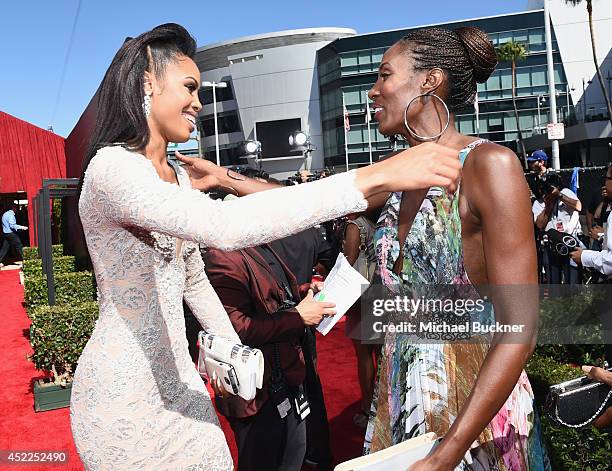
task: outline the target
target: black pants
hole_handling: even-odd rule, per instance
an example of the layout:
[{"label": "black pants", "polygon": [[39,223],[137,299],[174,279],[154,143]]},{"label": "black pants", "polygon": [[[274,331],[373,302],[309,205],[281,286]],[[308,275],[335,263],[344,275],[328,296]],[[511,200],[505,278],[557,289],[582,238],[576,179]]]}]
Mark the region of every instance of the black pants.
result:
[{"label": "black pants", "polygon": [[0,262],[1,264],[8,252],[11,245],[23,260],[23,246],[19,237],[16,233],[5,233],[0,250]]},{"label": "black pants", "polygon": [[306,376],[304,382],[304,386],[310,407],[310,413],[306,419],[307,437],[307,445],[306,460],[312,463],[317,463],[317,470],[324,471],[332,469],[332,456],[329,426],[322,386],[315,364],[317,355],[316,350],[316,337],[312,328],[306,328],[304,344],[304,355],[306,367]]},{"label": "black pants", "polygon": [[273,401],[267,401],[263,407],[256,415],[242,419],[228,418],[235,436],[238,452],[238,471],[300,471],[306,450],[306,425],[305,421],[298,422],[293,411],[282,420]]}]

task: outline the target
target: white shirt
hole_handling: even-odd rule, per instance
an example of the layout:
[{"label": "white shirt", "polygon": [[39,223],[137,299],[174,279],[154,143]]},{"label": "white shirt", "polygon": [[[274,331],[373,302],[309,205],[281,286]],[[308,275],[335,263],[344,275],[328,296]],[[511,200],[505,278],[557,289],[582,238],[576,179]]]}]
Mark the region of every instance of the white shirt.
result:
[{"label": "white shirt", "polygon": [[581,261],[583,266],[593,268],[606,275],[612,275],[612,213],[609,214],[607,221],[607,228],[604,236],[603,247],[602,251],[584,250],[581,255]]},{"label": "white shirt", "polygon": [[[555,229],[561,232],[569,233],[574,236],[581,233],[581,229],[579,219],[579,212],[571,208],[560,200],[558,204],[558,210],[556,216],[553,212],[544,230]],[[532,206],[532,211],[534,220],[534,224],[539,215],[544,211],[545,207],[544,201],[539,200],[535,200]],[[572,200],[578,200],[578,196],[571,190],[566,187],[559,192]]]}]

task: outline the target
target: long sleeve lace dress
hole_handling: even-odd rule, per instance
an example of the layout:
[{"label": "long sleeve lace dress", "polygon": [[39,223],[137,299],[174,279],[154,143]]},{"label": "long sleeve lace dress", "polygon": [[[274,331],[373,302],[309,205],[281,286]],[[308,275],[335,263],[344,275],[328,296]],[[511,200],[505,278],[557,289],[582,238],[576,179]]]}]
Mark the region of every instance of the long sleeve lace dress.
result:
[{"label": "long sleeve lace dress", "polygon": [[179,185],[170,184],[159,178],[151,162],[142,155],[118,146],[109,146],[100,150],[88,165],[78,206],[98,286],[100,313],[94,331],[80,358],[73,382],[71,404],[71,425],[76,446],[86,470],[156,469],[226,471],[232,469],[232,459],[209,395],[189,356],[182,306],[183,298],[205,329],[239,341],[224,309],[205,274],[197,244],[229,250],[257,245],[292,234],[320,222],[365,209],[368,203],[354,185],[354,174],[350,172],[310,184],[266,191],[228,202],[215,201],[191,187],[186,171],[175,165]]}]

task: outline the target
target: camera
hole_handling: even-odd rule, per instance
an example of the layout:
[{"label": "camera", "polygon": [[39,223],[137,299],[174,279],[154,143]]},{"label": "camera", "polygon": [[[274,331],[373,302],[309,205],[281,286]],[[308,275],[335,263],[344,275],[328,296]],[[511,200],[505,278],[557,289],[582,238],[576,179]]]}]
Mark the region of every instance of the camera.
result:
[{"label": "camera", "polygon": [[535,186],[536,190],[536,195],[538,198],[542,198],[548,195],[556,189],[560,189],[563,188],[563,183],[559,174],[559,173],[552,171],[548,171],[546,174],[536,177],[536,182]]},{"label": "camera", "polygon": [[566,257],[580,247],[580,241],[568,233],[561,232],[555,229],[550,229],[545,232],[550,246],[559,256]]}]

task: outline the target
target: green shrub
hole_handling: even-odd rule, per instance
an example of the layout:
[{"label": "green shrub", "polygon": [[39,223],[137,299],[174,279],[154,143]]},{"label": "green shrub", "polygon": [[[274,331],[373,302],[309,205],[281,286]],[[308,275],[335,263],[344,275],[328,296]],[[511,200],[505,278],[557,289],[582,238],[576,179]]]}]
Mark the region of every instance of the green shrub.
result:
[{"label": "green shrub", "polygon": [[[71,273],[76,271],[75,264],[75,256],[59,256],[57,257],[53,257],[53,270],[55,275],[65,273]],[[42,259],[30,259],[24,260],[23,267],[23,272],[25,277],[41,276],[43,275],[42,264]]]},{"label": "green shrub", "polygon": [[39,259],[38,248],[36,247],[24,247],[23,250],[23,257],[24,261],[29,260]]},{"label": "green shrub", "polygon": [[[551,385],[579,377],[583,375],[581,369],[567,366],[561,362],[566,361],[564,353],[568,347],[564,346],[539,346],[526,367],[535,395],[542,422],[542,431],[548,446],[552,467],[554,471],[573,470],[608,470],[612,459],[611,436],[592,427],[574,429],[557,424],[548,417],[542,407],[545,403],[546,396]],[[559,354],[559,361],[544,354],[552,352]]]},{"label": "green shrub", "polygon": [[[94,278],[92,272],[79,272],[75,273],[66,273],[55,276],[56,305],[78,304],[84,302],[96,300],[96,294]],[[33,309],[48,304],[46,277],[42,276],[25,277],[25,303],[29,313]]]},{"label": "green shrub", "polygon": [[71,378],[83,349],[91,335],[98,315],[98,304],[94,302],[87,302],[68,306],[43,306],[32,310],[29,314],[32,320],[30,328],[30,341],[34,353],[29,357],[37,369],[52,373],[55,383],[62,383]]},{"label": "green shrub", "polygon": [[[23,255],[24,261],[29,260],[40,259],[38,252],[38,247],[23,247]],[[63,250],[63,244],[52,245],[52,253],[53,257],[60,257],[64,255]]]}]

